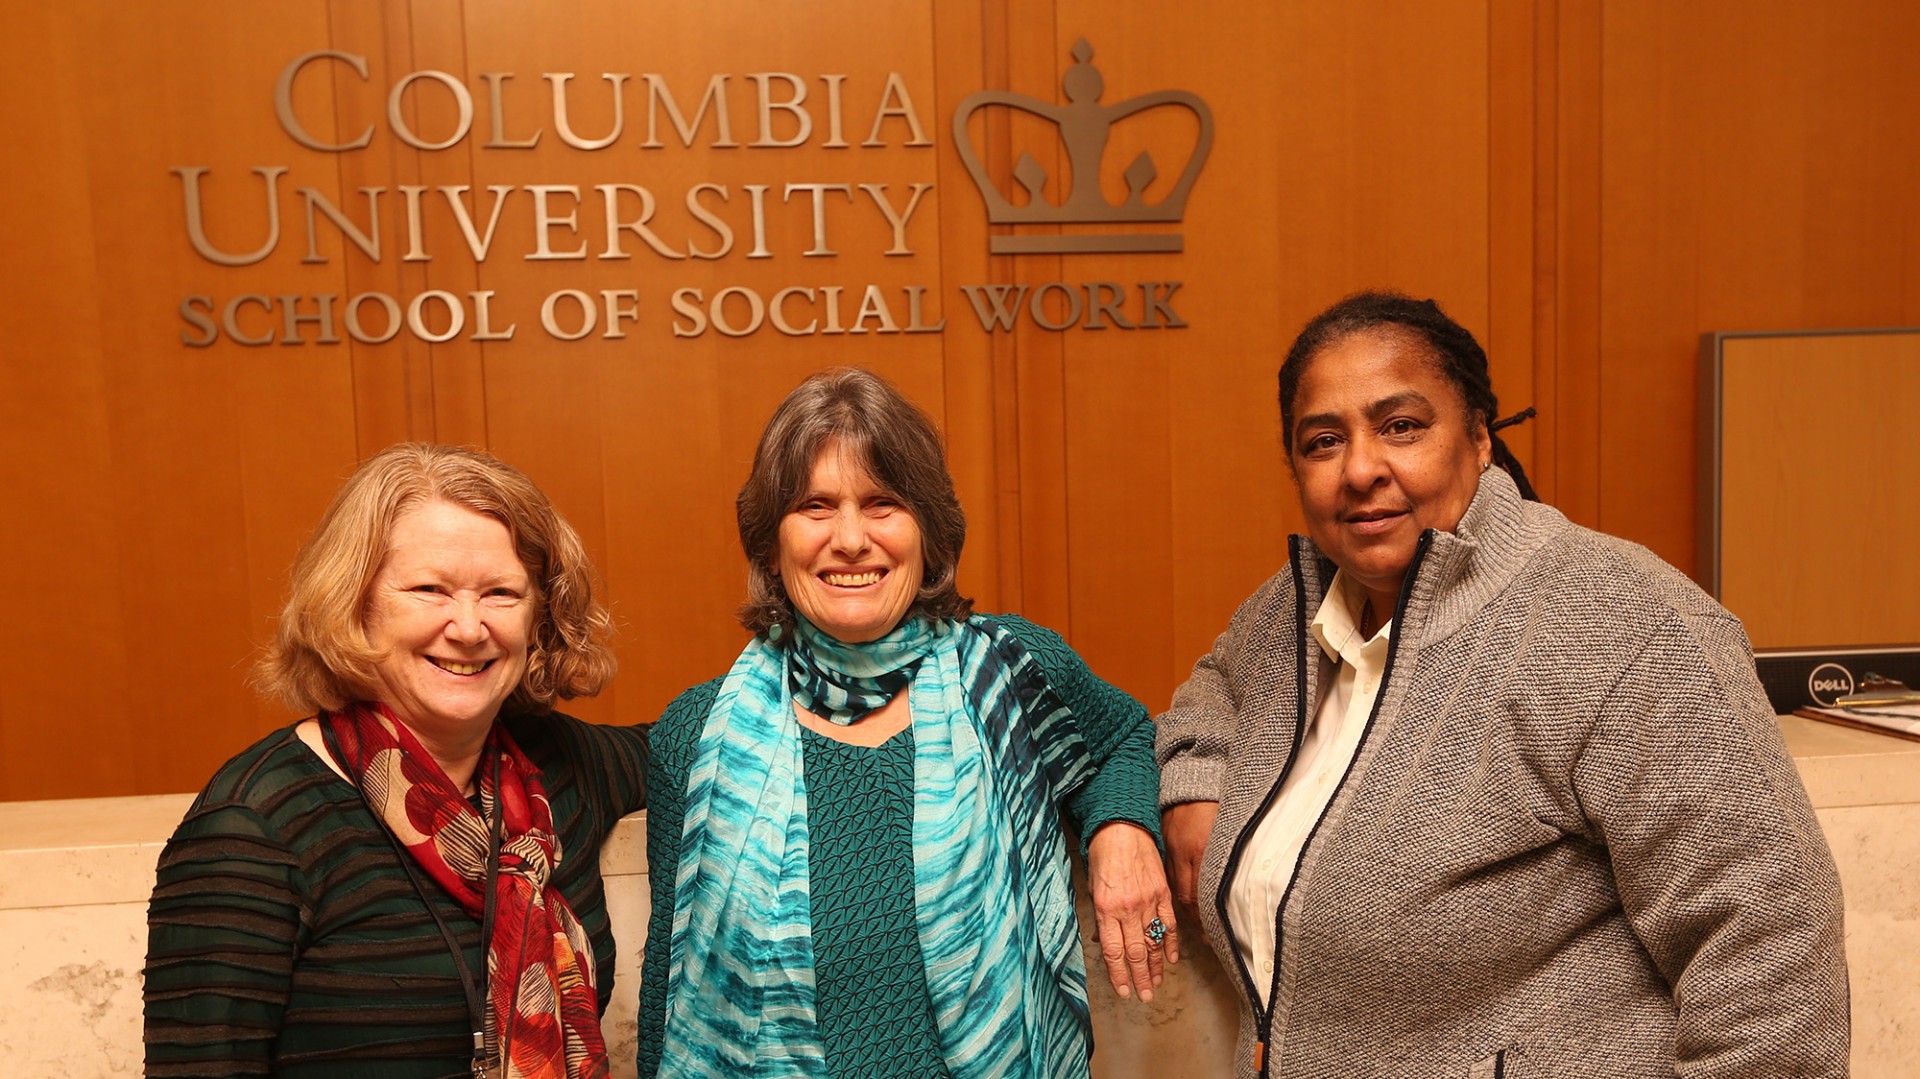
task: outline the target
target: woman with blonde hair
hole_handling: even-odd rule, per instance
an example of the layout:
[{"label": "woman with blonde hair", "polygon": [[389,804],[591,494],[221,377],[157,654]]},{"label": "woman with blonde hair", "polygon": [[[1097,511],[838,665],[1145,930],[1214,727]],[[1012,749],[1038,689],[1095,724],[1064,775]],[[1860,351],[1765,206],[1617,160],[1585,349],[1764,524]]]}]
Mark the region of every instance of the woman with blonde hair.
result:
[{"label": "woman with blonde hair", "polygon": [[617,820],[644,804],[645,740],[641,729],[598,727],[551,711],[555,701],[598,693],[613,672],[609,616],[594,594],[594,573],[578,537],[528,478],[486,453],[410,442],[373,456],[348,479],[296,560],[277,635],[257,673],[260,686],[306,718],[270,734],[219,768],[162,852],[149,919],[145,1030],[148,1076],[255,1075],[424,1079],[466,1074],[581,1079],[609,1074],[599,1018],[609,999],[614,945],[598,871],[599,847]]}]

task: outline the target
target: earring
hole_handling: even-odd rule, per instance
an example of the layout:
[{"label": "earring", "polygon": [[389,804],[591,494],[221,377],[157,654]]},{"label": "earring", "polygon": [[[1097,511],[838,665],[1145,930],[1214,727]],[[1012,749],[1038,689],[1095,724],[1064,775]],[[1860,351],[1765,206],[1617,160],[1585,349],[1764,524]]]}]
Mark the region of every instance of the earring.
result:
[{"label": "earring", "polygon": [[1492,466],[1492,462],[1490,460],[1481,463],[1480,470],[1483,473],[1489,470]]}]

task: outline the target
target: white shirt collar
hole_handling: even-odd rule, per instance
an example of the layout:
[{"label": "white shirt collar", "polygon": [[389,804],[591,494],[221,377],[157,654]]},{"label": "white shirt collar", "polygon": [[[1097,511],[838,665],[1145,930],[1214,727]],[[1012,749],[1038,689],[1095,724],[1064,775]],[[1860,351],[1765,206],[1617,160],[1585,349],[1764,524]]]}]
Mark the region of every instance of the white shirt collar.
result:
[{"label": "white shirt collar", "polygon": [[1343,570],[1338,570],[1329,585],[1325,596],[1310,625],[1310,630],[1328,657],[1336,663],[1352,661],[1354,657],[1344,655],[1348,649],[1358,650],[1375,642],[1383,641],[1390,635],[1391,619],[1381,625],[1371,639],[1362,639],[1359,624],[1359,614],[1366,601],[1357,583],[1346,576]]}]

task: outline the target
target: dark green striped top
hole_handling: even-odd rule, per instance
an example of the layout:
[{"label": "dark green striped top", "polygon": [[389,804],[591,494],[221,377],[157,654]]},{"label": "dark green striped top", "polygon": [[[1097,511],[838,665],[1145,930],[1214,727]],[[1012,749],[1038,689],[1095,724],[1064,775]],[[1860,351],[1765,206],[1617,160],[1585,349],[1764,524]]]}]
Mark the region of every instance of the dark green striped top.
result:
[{"label": "dark green striped top", "polygon": [[[269,1075],[310,1079],[435,1079],[470,1076],[471,1038],[466,1000],[452,954],[374,817],[351,785],[328,768],[288,727],[266,737],[221,767],[194,803],[162,853],[151,908],[144,998],[147,1074],[151,1077]],[[592,939],[600,1007],[604,1012],[612,986],[614,945],[598,869],[601,843],[620,817],[644,805],[645,728],[600,727],[557,714],[507,718],[508,730],[542,771],[563,853],[554,880]],[[484,972],[479,923],[423,876],[432,902],[464,949],[469,971]]]},{"label": "dark green striped top", "polygon": [[[833,1079],[928,1079],[945,1075],[917,932],[912,871],[912,729],[875,748],[845,745],[807,731],[802,737],[812,856],[810,903],[815,959],[817,1032]],[[1085,838],[1110,821],[1134,822],[1159,835],[1159,773],[1152,754],[1154,729],[1144,707],[1092,673],[1057,634],[1014,615],[993,615],[1033,656],[1048,685],[1073,712],[1097,769],[1097,775],[1064,803],[1064,814]],[[690,688],[672,703],[653,730],[647,841],[652,899],[640,992],[637,1062],[640,1079],[655,1079],[663,1050],[674,899],[688,771],[721,679]]]}]

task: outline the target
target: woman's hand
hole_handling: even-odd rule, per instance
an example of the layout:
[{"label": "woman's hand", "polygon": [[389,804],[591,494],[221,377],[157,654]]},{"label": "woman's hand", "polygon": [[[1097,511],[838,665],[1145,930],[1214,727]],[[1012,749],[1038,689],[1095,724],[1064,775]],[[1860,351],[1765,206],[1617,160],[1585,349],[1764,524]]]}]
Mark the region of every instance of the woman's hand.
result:
[{"label": "woman's hand", "polygon": [[1174,896],[1182,906],[1197,911],[1197,889],[1199,872],[1207,842],[1219,810],[1219,801],[1196,801],[1167,806],[1162,813],[1162,827]]},{"label": "woman's hand", "polygon": [[[1151,833],[1136,824],[1115,821],[1098,829],[1088,846],[1088,874],[1102,954],[1116,993],[1124,998],[1136,991],[1143,1002],[1152,1001],[1153,990],[1164,980],[1164,964],[1178,962],[1179,946],[1176,920],[1159,852]],[[1156,943],[1150,928],[1156,920],[1165,936]]]}]

